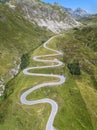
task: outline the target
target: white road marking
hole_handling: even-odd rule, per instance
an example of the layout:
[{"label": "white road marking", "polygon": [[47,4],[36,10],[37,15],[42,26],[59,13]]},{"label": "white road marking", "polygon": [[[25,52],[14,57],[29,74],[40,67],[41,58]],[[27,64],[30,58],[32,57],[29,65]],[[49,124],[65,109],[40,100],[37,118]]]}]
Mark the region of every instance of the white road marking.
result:
[{"label": "white road marking", "polygon": [[48,121],[46,125],[46,130],[55,130],[55,128],[53,126],[54,119],[57,113],[58,109],[58,105],[54,100],[47,98],[34,101],[28,101],[26,98],[28,95],[34,91],[43,87],[53,86],[57,86],[62,84],[64,83],[66,79],[63,75],[49,74],[44,74],[30,73],[29,70],[36,69],[47,68],[51,68],[60,67],[63,63],[57,59],[51,60],[44,60],[40,58],[42,58],[52,56],[62,55],[62,53],[56,50],[52,49],[48,47],[47,46],[48,43],[54,38],[55,38],[55,36],[51,38],[46,42],[44,43],[43,47],[51,51],[55,52],[55,54],[51,54],[38,56],[34,56],[33,59],[33,60],[39,62],[52,63],[56,63],[58,64],[48,66],[44,66],[30,67],[23,70],[23,72],[25,75],[36,76],[52,77],[58,78],[59,80],[60,81],[52,82],[48,82],[37,85],[31,88],[22,94],[20,98],[21,103],[27,105],[32,105],[44,103],[48,103],[51,104],[52,108],[51,113],[49,117]]}]

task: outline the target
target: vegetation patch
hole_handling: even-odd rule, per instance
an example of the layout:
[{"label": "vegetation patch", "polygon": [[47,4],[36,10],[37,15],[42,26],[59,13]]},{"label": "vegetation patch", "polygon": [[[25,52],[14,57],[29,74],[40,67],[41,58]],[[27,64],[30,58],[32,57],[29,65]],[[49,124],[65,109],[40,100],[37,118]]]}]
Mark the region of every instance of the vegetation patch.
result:
[{"label": "vegetation patch", "polygon": [[[97,96],[97,85],[96,87],[97,79],[97,65],[96,44],[96,29],[93,27],[88,27],[86,28],[81,28],[73,30],[67,31],[63,34],[56,37],[49,43],[49,47],[57,50],[61,50],[63,53],[63,57],[48,57],[48,60],[53,60],[57,58],[63,61],[63,66],[59,68],[47,69],[43,69],[31,70],[31,72],[40,73],[58,74],[66,76],[66,82],[59,86],[42,88],[28,95],[27,100],[36,100],[44,98],[50,98],[56,101],[59,107],[58,112],[55,118],[54,125],[58,130],[97,130],[97,100],[96,102]],[[29,106],[21,104],[20,99],[21,94],[30,88],[34,87],[35,85],[40,84],[46,82],[57,81],[57,79],[50,77],[39,77],[24,75],[21,70],[20,73],[11,80],[6,86],[5,95],[0,98],[0,130],[13,130],[17,129],[24,130],[45,130],[46,124],[52,107],[48,104],[33,105]],[[12,56],[22,56],[22,62],[21,69],[26,68],[24,67],[29,66],[49,65],[45,63],[40,63],[32,61],[32,57],[37,55],[46,55],[52,53],[51,51],[47,50],[41,46],[42,42],[46,40],[52,34],[47,32],[28,22],[23,18],[10,11],[9,9],[5,10],[5,7],[1,6],[0,10],[2,15],[7,17],[0,17],[0,50],[1,48],[0,59],[5,62],[0,62],[0,65],[6,67],[5,65],[12,61],[13,61],[13,57],[7,57],[8,53]],[[13,15],[14,20],[10,19]],[[92,35],[94,38],[88,37]],[[3,60],[8,58],[8,60],[6,61]],[[31,52],[28,54],[29,50]],[[6,32],[9,30],[9,33]],[[79,76],[77,75],[82,74]],[[12,48],[12,50],[9,49]],[[27,63],[29,62],[29,65]]]},{"label": "vegetation patch", "polygon": [[69,68],[71,74],[74,75],[81,75],[80,67],[78,62],[73,62],[75,63],[68,63],[67,67]]},{"label": "vegetation patch", "polygon": [[54,34],[50,32],[45,29],[41,28],[40,28],[36,25],[30,22],[26,19],[24,18],[22,13],[19,8],[16,7],[14,10],[8,7],[7,5],[0,3],[0,79],[2,78],[7,82],[10,78],[9,72],[10,72],[12,68],[14,68],[20,64],[20,58],[25,54],[26,54],[35,49],[41,45],[50,37]]},{"label": "vegetation patch", "polygon": [[21,58],[20,70],[21,69],[22,70],[28,66],[29,64],[29,54],[27,53],[25,54],[23,54]]}]

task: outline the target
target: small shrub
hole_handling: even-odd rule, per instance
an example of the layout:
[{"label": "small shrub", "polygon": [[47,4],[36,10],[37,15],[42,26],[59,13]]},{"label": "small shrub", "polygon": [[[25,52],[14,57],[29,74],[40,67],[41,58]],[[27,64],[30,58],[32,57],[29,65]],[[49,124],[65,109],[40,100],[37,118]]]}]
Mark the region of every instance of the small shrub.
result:
[{"label": "small shrub", "polygon": [[29,57],[28,53],[24,54],[23,54],[21,58],[21,63],[20,68],[21,70],[27,67],[29,63]]},{"label": "small shrub", "polygon": [[71,74],[74,75],[80,75],[81,74],[80,69],[79,63],[77,62],[78,63],[74,62],[76,63],[70,63],[66,66],[69,68]]}]

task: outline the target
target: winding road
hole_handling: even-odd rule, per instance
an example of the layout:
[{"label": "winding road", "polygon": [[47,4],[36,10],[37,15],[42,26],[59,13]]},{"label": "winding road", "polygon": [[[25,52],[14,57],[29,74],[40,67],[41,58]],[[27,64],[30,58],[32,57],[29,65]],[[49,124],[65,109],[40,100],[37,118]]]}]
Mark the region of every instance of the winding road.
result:
[{"label": "winding road", "polygon": [[66,78],[62,75],[50,74],[44,74],[30,73],[29,70],[45,68],[53,68],[62,66],[63,63],[57,59],[51,60],[44,60],[40,58],[42,58],[54,56],[62,55],[62,53],[56,50],[52,49],[48,47],[47,46],[52,39],[56,37],[56,36],[53,37],[48,40],[48,41],[43,44],[43,47],[53,52],[56,52],[53,54],[44,55],[38,56],[34,56],[33,59],[34,61],[48,63],[55,63],[49,66],[44,66],[30,67],[23,70],[23,73],[26,75],[32,76],[36,76],[41,77],[39,76],[50,77],[54,77],[59,79],[58,81],[54,82],[47,82],[39,84],[31,88],[22,94],[20,98],[21,103],[27,105],[32,105],[44,103],[48,103],[51,104],[52,108],[48,121],[46,125],[46,130],[56,130],[53,126],[54,119],[57,113],[58,109],[58,105],[54,100],[47,98],[42,99],[33,101],[30,101],[26,99],[27,96],[34,91],[43,87],[53,86],[57,86],[62,84],[64,83]]}]

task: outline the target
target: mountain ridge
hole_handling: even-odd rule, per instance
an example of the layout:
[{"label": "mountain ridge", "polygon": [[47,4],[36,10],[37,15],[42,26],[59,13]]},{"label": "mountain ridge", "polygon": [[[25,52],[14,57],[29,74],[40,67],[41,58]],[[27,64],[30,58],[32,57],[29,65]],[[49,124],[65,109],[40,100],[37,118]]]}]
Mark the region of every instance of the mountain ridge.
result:
[{"label": "mountain ridge", "polygon": [[78,8],[74,10],[70,8],[67,8],[63,7],[63,8],[67,13],[68,14],[74,18],[76,19],[80,19],[86,17],[88,17],[92,14],[90,14],[86,11],[83,9],[79,7]]},{"label": "mountain ridge", "polygon": [[38,25],[38,26],[48,28],[46,29],[50,30],[55,33],[60,33],[60,32],[68,29],[73,27],[80,26],[81,24],[81,23],[77,21],[73,18],[67,14],[61,6],[53,5],[48,4],[40,1],[41,0],[27,0],[29,1],[25,0],[22,1],[18,0],[12,0],[8,2],[12,3],[16,4],[15,5],[20,7],[23,12],[23,13],[25,17],[26,18],[32,22]]},{"label": "mountain ridge", "polygon": [[[60,22],[60,17],[63,22],[66,17],[66,22],[73,27],[72,24],[75,25],[71,17],[64,13],[63,8],[61,11],[61,7],[55,6],[51,6],[48,3],[44,8],[41,6],[46,4],[39,2],[35,4],[35,0],[33,7],[31,0],[28,5],[27,0],[23,4],[18,0],[19,4],[13,1],[5,4],[0,4],[0,87],[0,91],[1,93],[2,81],[5,86],[4,92],[0,98],[0,130],[46,130],[46,126],[47,120],[50,114],[51,108],[48,103],[44,104],[40,104],[33,106],[26,106],[20,103],[20,97],[23,92],[38,84],[42,83],[43,84],[51,82],[53,85],[55,81],[58,82],[60,81],[56,78],[50,77],[54,74],[62,75],[66,76],[66,82],[58,87],[50,87],[46,86],[46,88],[42,87],[41,89],[37,90],[33,93],[31,93],[27,96],[27,100],[32,101],[40,100],[44,98],[48,98],[52,99],[57,102],[59,107],[58,112],[53,125],[58,130],[97,130],[97,68],[97,25],[76,27],[65,32],[57,36],[49,42],[48,48],[53,48],[50,50],[43,48],[42,44],[48,39],[55,34],[51,32],[47,31],[46,26],[41,28],[35,23],[33,19],[37,18],[37,21],[40,17],[44,21],[45,15],[47,20],[51,20],[55,23],[55,21]],[[27,73],[42,74],[50,74],[51,76],[47,77],[42,76],[38,77],[24,75],[22,69],[27,68],[32,66],[35,68],[39,68],[40,65],[42,69],[31,70]],[[32,57],[38,61],[43,60],[48,61],[50,65],[57,66],[57,59],[60,59],[64,63],[61,67],[57,68],[42,68],[42,66],[47,66],[47,62],[43,63],[33,61]],[[10,75],[14,77],[9,81],[7,78],[7,81],[3,78],[9,75],[10,70],[14,71],[15,67],[21,63],[21,70],[19,67],[19,73],[16,75],[12,73]],[[52,49],[59,51],[59,49],[62,53],[61,57],[57,56],[48,56],[51,52]],[[36,17],[39,11],[44,12],[43,15],[38,15],[38,18]],[[93,22],[96,23],[97,16],[93,16]],[[40,55],[47,55],[47,57],[41,58]],[[21,6],[27,8],[27,11],[23,7],[21,11]],[[22,61],[18,62],[19,57]],[[92,18],[88,20],[89,24]],[[55,27],[58,24],[54,24]],[[58,15],[56,18],[56,13]],[[37,58],[39,55],[39,60]],[[4,84],[3,80],[6,82]],[[54,62],[50,62],[51,60]],[[61,30],[64,31],[65,29]],[[34,13],[31,12],[34,11]]]}]

